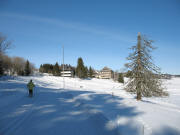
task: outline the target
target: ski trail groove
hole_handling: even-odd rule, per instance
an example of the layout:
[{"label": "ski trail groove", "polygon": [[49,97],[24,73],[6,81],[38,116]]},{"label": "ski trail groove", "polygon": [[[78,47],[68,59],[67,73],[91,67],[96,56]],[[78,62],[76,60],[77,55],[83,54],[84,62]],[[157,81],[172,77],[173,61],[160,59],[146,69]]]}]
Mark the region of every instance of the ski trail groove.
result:
[{"label": "ski trail groove", "polygon": [[[21,115],[21,119],[17,118],[19,117],[16,118],[12,121],[3,129],[1,129],[1,131],[3,134],[7,134],[8,135],[14,133],[19,129],[17,128],[20,128],[22,124],[23,124],[26,119],[28,119],[31,114],[32,114],[33,110],[33,106],[36,101],[37,101],[39,96],[35,96],[37,97],[32,101],[34,102],[30,102],[31,99],[27,99],[26,101],[28,101],[24,104],[20,104],[22,103],[20,101],[19,104],[15,107],[13,108],[16,108],[18,106],[23,106],[28,104],[32,104],[25,113]],[[24,98],[26,98],[25,96]]]}]

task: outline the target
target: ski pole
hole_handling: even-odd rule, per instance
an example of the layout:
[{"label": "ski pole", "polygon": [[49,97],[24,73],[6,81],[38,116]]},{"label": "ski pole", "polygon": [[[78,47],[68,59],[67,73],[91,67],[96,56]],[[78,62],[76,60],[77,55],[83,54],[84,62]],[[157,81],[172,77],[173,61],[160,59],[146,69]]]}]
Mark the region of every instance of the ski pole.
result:
[{"label": "ski pole", "polygon": [[26,86],[27,92],[26,91],[27,95],[28,96],[29,96],[29,92],[27,87]]}]

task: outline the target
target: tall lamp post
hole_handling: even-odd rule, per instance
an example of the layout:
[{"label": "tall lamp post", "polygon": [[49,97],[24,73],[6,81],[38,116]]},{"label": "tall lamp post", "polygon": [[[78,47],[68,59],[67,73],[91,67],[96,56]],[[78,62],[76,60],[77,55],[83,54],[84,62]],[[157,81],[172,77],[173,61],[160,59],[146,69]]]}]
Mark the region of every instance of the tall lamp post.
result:
[{"label": "tall lamp post", "polygon": [[63,89],[65,89],[65,84],[64,71],[64,45],[62,46],[63,56]]}]

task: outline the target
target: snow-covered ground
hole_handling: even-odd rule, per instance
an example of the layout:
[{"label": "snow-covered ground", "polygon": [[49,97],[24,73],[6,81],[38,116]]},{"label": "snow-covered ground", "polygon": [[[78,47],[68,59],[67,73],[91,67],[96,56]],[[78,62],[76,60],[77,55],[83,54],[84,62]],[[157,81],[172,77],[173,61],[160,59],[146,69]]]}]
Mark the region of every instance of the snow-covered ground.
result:
[{"label": "snow-covered ground", "polygon": [[[63,79],[60,77],[49,76],[45,75],[45,76],[19,77],[0,78],[0,135],[40,135],[38,134],[47,135],[103,135],[180,135],[180,78],[173,78],[170,80],[164,80],[164,86],[166,86],[169,93],[169,97],[163,98],[145,98],[141,101],[136,101],[135,96],[128,93],[123,90],[123,85],[119,83],[116,83],[111,80],[91,79],[81,80],[77,78],[65,78],[65,89],[62,89],[63,85]],[[26,85],[31,78],[36,85],[35,90],[34,97],[29,99],[28,95]]]}]

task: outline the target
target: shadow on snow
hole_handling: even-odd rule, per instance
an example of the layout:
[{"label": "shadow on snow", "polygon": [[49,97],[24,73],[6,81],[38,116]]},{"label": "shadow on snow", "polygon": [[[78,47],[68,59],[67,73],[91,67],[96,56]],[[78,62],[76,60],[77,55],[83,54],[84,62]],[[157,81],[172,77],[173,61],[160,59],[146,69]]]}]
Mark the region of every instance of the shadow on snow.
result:
[{"label": "shadow on snow", "polygon": [[[118,134],[123,130],[127,130],[127,133],[132,134],[138,134],[137,130],[129,121],[124,123],[117,126],[117,122],[116,119],[121,118],[132,118],[142,113],[137,111],[135,107],[127,107],[120,102],[124,99],[119,97],[108,94],[98,94],[90,91],[74,90],[62,90],[46,88],[39,86],[35,88],[36,92],[34,98],[30,98],[27,96],[26,83],[18,83],[8,82],[4,83],[0,82],[0,93],[2,98],[0,100],[1,103],[0,108],[0,134],[6,135],[11,134],[18,135],[22,134],[31,135],[35,135],[40,134],[47,135],[51,134],[56,135],[56,134],[77,135],[114,135]],[[3,102],[9,102],[3,106]],[[9,99],[14,98],[11,100]],[[14,95],[14,97],[11,96]]]}]

